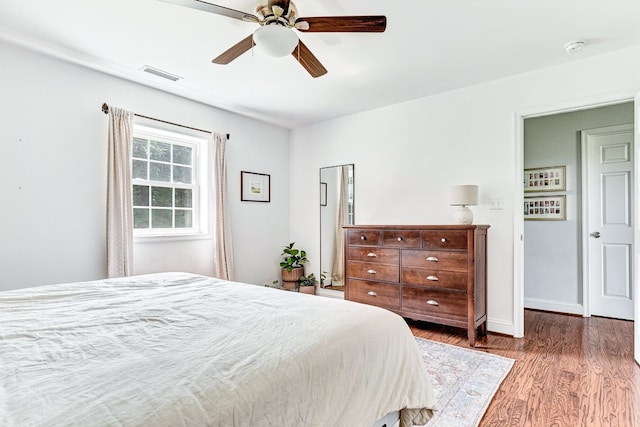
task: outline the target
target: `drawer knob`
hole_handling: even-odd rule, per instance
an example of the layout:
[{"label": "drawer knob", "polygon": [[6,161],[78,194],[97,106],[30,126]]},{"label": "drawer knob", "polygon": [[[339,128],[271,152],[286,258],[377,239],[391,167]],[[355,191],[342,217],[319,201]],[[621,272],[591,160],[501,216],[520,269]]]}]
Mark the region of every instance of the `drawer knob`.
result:
[{"label": "drawer knob", "polygon": [[362,235],[361,234],[360,239],[364,241],[365,239],[366,241],[366,236]]},{"label": "drawer knob", "polygon": [[430,256],[426,258],[427,261],[434,262],[439,262],[439,259],[437,257],[433,256]]},{"label": "drawer knob", "polygon": [[366,271],[368,272],[366,273],[371,274],[376,274],[376,271],[372,269]]},{"label": "drawer knob", "polygon": [[439,280],[437,276],[429,275],[431,276],[427,276],[427,280],[432,281],[439,281]]},{"label": "drawer knob", "polygon": [[444,237],[442,237],[441,240],[442,243],[446,243],[447,241],[448,240]]},{"label": "drawer knob", "polygon": [[429,300],[425,302],[428,304],[434,306],[439,306],[439,305],[438,301],[434,300]]},{"label": "drawer knob", "polygon": [[368,252],[367,257],[376,258],[377,256],[377,254],[372,252],[370,253],[369,254]]},{"label": "drawer knob", "polygon": [[397,240],[398,241],[400,242],[403,241],[403,237],[398,237]]},{"label": "drawer knob", "polygon": [[377,293],[373,291],[369,291],[367,294],[370,296],[375,297],[377,297]]}]

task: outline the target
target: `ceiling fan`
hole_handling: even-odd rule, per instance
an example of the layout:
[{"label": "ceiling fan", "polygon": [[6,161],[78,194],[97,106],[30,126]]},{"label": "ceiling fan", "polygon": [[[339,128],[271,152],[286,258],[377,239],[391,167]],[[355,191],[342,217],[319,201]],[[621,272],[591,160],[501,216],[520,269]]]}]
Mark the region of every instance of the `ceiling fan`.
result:
[{"label": "ceiling fan", "polygon": [[199,0],[160,0],[166,2],[209,12],[248,22],[259,24],[260,28],[212,60],[215,64],[228,64],[250,49],[255,45],[271,56],[285,56],[291,54],[309,73],[314,78],[326,74],[327,70],[293,31],[294,29],[303,32],[384,32],[386,28],[386,17],[381,15],[365,16],[300,17],[293,1],[287,0],[260,0],[254,14],[240,11]]}]

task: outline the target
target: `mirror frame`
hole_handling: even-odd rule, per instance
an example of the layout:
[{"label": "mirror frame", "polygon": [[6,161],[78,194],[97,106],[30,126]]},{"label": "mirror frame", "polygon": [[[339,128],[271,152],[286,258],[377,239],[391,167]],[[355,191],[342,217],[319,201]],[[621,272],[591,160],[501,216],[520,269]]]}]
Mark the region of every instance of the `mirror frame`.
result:
[{"label": "mirror frame", "polygon": [[[341,164],[319,168],[319,180],[318,189],[321,191],[323,175],[322,172],[328,169],[339,168],[350,165],[352,173],[352,207],[351,224],[355,224],[355,163],[344,163],[346,164]],[[323,209],[326,205],[322,205],[322,194],[320,193],[318,198],[319,202],[319,271],[318,279],[320,280],[319,287],[327,289],[332,289],[332,287],[327,287],[321,282],[323,267],[322,261],[323,245],[323,238],[322,219]],[[341,293],[344,289],[333,289],[334,290]]]}]

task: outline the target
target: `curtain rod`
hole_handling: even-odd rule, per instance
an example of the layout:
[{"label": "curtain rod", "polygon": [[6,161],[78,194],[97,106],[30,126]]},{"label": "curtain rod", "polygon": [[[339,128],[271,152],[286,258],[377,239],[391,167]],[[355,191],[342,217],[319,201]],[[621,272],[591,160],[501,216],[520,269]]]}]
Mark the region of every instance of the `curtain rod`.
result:
[{"label": "curtain rod", "polygon": [[[135,116],[147,119],[164,123],[188,129],[197,131],[211,134],[213,132],[209,131],[200,129],[163,120],[155,118],[134,113]],[[106,102],[102,104],[102,111],[107,115],[109,111],[109,107]],[[231,139],[230,138],[230,134],[226,133],[227,140]]]}]

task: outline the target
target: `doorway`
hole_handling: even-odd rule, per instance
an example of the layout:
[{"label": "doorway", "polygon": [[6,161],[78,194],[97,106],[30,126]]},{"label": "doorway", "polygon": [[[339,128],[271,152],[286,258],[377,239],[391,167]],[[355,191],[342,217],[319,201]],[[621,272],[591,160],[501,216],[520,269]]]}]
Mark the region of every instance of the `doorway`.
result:
[{"label": "doorway", "polygon": [[[583,202],[587,199],[582,190],[585,168],[582,161],[582,134],[583,130],[634,123],[634,106],[632,101],[607,106],[525,118],[523,128],[523,158],[524,168],[564,167],[566,175],[566,185],[564,190],[524,192],[524,200],[566,200],[564,217],[545,220],[525,220],[523,228],[523,259],[524,307],[580,315],[590,315],[590,295],[583,285],[589,280],[589,251],[583,248],[591,243],[588,234],[583,231],[590,227],[583,220],[583,215],[588,208]],[[609,246],[607,250],[620,255],[615,262],[621,262],[624,250],[619,246]],[[613,293],[626,293],[623,289],[614,288]],[[634,283],[630,276],[629,284]],[[629,263],[633,260],[630,254]]]}]

